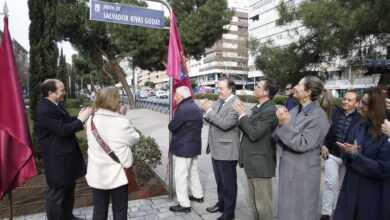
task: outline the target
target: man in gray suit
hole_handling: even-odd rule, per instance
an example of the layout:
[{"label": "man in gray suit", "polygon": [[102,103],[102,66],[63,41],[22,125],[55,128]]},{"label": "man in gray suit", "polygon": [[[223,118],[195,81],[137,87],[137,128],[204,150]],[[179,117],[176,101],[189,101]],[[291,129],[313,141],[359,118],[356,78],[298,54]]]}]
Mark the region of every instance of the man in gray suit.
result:
[{"label": "man in gray suit", "polygon": [[218,201],[214,206],[206,209],[209,212],[224,212],[217,220],[234,219],[234,215],[237,195],[237,176],[236,169],[239,152],[239,134],[240,132],[237,125],[238,119],[238,114],[233,108],[233,104],[238,98],[234,95],[235,89],[235,84],[233,80],[229,78],[220,78],[218,82],[218,94],[219,100],[213,104],[208,99],[200,101],[201,107],[206,113],[204,117],[210,124],[208,142],[208,147],[206,153],[211,152],[214,173],[217,185]]},{"label": "man in gray suit", "polygon": [[248,179],[248,183],[249,197],[252,208],[254,219],[269,220],[273,220],[272,209],[272,183],[271,178],[275,176],[276,160],[275,146],[276,144],[272,138],[272,133],[278,124],[278,119],[276,116],[276,107],[275,103],[272,99],[278,91],[278,87],[275,81],[269,78],[264,78],[259,81],[255,87],[254,95],[260,103],[252,108],[252,112],[250,116],[245,114],[245,107],[242,102],[236,101],[233,106],[239,116],[239,127],[243,133],[241,142],[239,160],[239,165],[244,168],[246,174]]}]

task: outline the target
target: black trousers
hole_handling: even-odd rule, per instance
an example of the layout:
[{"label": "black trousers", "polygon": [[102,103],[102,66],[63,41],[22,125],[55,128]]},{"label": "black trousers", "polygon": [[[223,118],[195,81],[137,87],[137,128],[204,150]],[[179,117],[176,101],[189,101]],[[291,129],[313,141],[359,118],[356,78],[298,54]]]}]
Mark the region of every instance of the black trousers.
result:
[{"label": "black trousers", "polygon": [[216,160],[212,158],[212,163],[215,177],[217,185],[218,201],[218,206],[224,210],[224,215],[230,214],[234,214],[235,210],[237,194],[237,173],[236,171],[237,161]]},{"label": "black trousers", "polygon": [[107,220],[108,216],[108,211],[110,195],[111,195],[112,202],[113,220],[127,220],[128,200],[128,186],[127,184],[117,188],[108,190],[104,190],[93,188],[92,187],[94,205],[93,214],[93,220]]},{"label": "black trousers", "polygon": [[72,213],[74,205],[75,184],[72,185],[68,187],[59,188],[49,187],[48,190],[46,197],[46,205],[45,203],[47,215],[48,220],[69,220],[73,219],[73,213]]}]

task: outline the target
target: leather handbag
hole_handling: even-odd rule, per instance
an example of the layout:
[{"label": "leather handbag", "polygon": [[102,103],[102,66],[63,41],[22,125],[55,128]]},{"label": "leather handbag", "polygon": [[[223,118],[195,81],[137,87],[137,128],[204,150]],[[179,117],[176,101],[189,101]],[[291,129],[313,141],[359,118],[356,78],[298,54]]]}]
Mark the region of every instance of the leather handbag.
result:
[{"label": "leather handbag", "polygon": [[134,192],[139,190],[140,189],[135,177],[135,174],[132,167],[126,168],[120,163],[119,159],[116,155],[111,149],[104,141],[98,132],[94,123],[93,120],[94,114],[91,119],[91,130],[96,139],[99,144],[103,149],[113,160],[121,165],[125,173],[128,180],[128,193]]}]

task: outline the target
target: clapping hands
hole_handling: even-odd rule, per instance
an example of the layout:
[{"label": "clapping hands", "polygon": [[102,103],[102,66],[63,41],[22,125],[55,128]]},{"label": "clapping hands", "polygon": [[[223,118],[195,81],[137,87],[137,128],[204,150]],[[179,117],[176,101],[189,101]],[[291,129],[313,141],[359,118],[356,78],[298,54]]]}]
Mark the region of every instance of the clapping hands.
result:
[{"label": "clapping hands", "polygon": [[355,140],[353,145],[348,143],[344,143],[336,142],[341,149],[342,150],[346,153],[350,155],[352,155],[357,152],[360,152],[361,148],[361,146],[357,144],[357,141]]},{"label": "clapping hands", "polygon": [[279,126],[283,126],[288,123],[291,119],[291,116],[288,111],[287,108],[283,107],[279,107],[276,112],[276,116],[278,117],[279,121]]},{"label": "clapping hands", "polygon": [[240,117],[242,115],[245,114],[246,108],[245,110],[245,105],[240,100],[236,100],[233,105],[234,110],[235,110]]},{"label": "clapping hands", "polygon": [[200,107],[203,111],[207,112],[208,110],[212,108],[212,102],[210,100],[206,99],[201,99],[200,102]]}]

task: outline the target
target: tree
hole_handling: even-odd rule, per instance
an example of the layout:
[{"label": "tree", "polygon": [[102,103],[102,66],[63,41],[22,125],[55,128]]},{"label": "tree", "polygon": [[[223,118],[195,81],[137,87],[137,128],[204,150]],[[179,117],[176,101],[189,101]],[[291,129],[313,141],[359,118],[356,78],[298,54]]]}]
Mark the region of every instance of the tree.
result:
[{"label": "tree", "polygon": [[[86,50],[86,54],[103,56],[104,67],[114,70],[115,75],[121,82],[130,100],[130,103],[134,103],[133,99],[119,63],[121,61],[127,57],[132,57],[132,64],[143,69],[156,70],[165,70],[167,59],[169,31],[162,29],[154,29],[145,27],[131,26],[119,24],[105,23],[87,20],[89,13],[85,0],[62,0],[62,4],[59,4],[58,16],[62,17],[57,22],[57,26],[62,35],[63,40],[67,40],[71,42],[77,50]],[[207,47],[211,47],[222,35],[227,30],[223,27],[229,23],[233,12],[227,8],[227,0],[209,0],[197,1],[175,0],[170,2],[176,13],[186,55],[200,58]],[[112,1],[145,7],[146,3],[141,1],[131,0],[125,0],[121,1]],[[166,25],[170,22],[166,20]]]},{"label": "tree", "polygon": [[100,66],[106,75],[111,75],[111,70],[115,74],[117,78],[121,83],[128,97],[131,108],[135,108],[135,102],[130,89],[125,78],[124,72],[119,64],[124,58],[121,54],[122,52],[113,42],[110,35],[107,31],[105,23],[98,22],[89,20],[89,10],[86,5],[87,1],[83,0],[78,1],[72,0],[62,0],[60,4],[58,4],[58,14],[62,19],[57,20],[57,27],[62,40],[68,40],[77,50],[82,52],[88,59],[94,62],[96,66]]},{"label": "tree", "polygon": [[61,80],[64,84],[65,85],[67,85],[68,73],[66,59],[65,55],[63,54],[63,50],[61,49],[59,60],[58,66],[58,70],[57,73],[56,78]]},{"label": "tree", "polygon": [[151,81],[146,81],[144,84],[144,86],[147,86],[151,88],[155,88],[155,83],[154,83]]},{"label": "tree", "polygon": [[[177,0],[170,0],[169,2],[175,12],[185,54],[189,57],[193,57],[199,60],[205,52],[205,49],[214,45],[217,40],[221,38],[222,34],[228,31],[223,27],[229,24],[233,14],[232,10],[228,9],[227,0],[201,0],[197,1]],[[126,51],[126,55],[133,57],[133,64],[143,69],[154,70],[165,70],[167,61],[168,46],[169,38],[169,31],[162,29],[154,29],[150,28],[133,26],[129,27],[124,25],[116,24],[106,24],[114,42],[122,51]],[[128,4],[133,4],[144,6],[146,4],[141,4],[134,1],[121,1]],[[165,24],[169,24],[169,19]],[[128,31],[130,28],[131,32]]]},{"label": "tree", "polygon": [[42,0],[38,1],[34,0],[28,0],[29,13],[29,17],[31,21],[29,29],[30,51],[30,68],[29,66],[30,74],[30,108],[31,118],[34,122],[33,131],[33,141],[35,149],[34,153],[38,163],[40,165],[41,157],[41,151],[37,142],[37,133],[35,124],[37,104],[40,98],[40,84],[46,79],[55,77],[57,73],[58,49],[56,43],[56,34],[55,30],[56,16],[56,7],[57,1],[53,0]]},{"label": "tree", "polygon": [[315,1],[304,1],[297,7],[288,7],[283,2],[279,6],[279,12],[281,16],[280,23],[288,25],[299,19],[308,30],[308,32],[305,36],[301,36],[298,41],[285,47],[279,47],[262,45],[258,50],[258,56],[256,60],[256,66],[266,74],[273,74],[276,72],[283,72],[287,74],[287,77],[298,73],[302,74],[320,70],[326,72],[326,68],[323,63],[333,57],[339,57],[346,60],[345,65],[339,68],[350,66],[355,69],[360,69],[363,63],[362,60],[366,58],[389,58],[390,50],[390,7],[390,2],[386,0],[371,1],[369,0],[353,0],[349,1],[337,0],[319,0]]},{"label": "tree", "polygon": [[195,89],[198,85],[199,84],[195,81],[197,80],[191,79],[190,81],[192,89],[195,90]]}]

